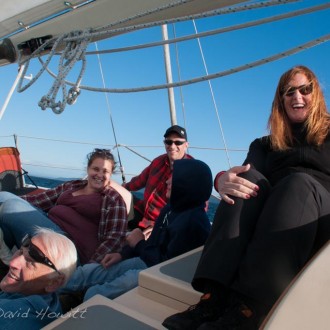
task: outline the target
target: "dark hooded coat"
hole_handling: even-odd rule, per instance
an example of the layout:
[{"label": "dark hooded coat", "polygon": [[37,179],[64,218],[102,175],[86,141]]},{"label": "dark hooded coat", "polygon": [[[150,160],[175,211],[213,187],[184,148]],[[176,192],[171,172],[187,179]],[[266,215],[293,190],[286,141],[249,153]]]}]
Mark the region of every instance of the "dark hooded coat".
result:
[{"label": "dark hooded coat", "polygon": [[205,203],[210,197],[212,189],[212,175],[210,169],[204,162],[193,159],[182,159],[174,162],[173,168],[172,187],[170,201],[161,211],[159,216],[156,221],[149,239],[140,241],[133,249],[127,247],[123,249],[122,253],[123,259],[139,256],[149,267],[189,251],[203,245],[207,239],[210,229],[210,222],[205,210]]}]

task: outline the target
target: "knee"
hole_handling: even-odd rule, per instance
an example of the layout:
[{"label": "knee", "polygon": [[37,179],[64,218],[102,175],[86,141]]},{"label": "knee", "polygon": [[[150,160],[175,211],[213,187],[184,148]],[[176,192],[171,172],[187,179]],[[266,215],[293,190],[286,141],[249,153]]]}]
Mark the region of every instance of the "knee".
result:
[{"label": "knee", "polygon": [[237,176],[239,176],[252,182],[257,183],[258,181],[266,179],[263,174],[256,170],[257,169],[251,168],[249,171],[241,173]]},{"label": "knee", "polygon": [[0,194],[0,203],[3,203],[8,200],[13,199],[17,199],[17,196],[15,194],[5,191],[1,191]]},{"label": "knee", "polygon": [[102,288],[103,287],[99,285],[95,285],[88,288],[85,293],[84,296],[83,300],[84,302],[88,300],[94,296],[98,294],[103,295],[101,296],[106,296],[104,292],[100,287]]},{"label": "knee", "polygon": [[266,194],[270,192],[271,186],[267,178],[260,172],[253,168],[252,167],[249,171],[242,173],[239,174],[239,176],[249,181],[258,185],[260,189],[259,192],[260,194],[263,190]]},{"label": "knee", "polygon": [[295,189],[304,190],[304,188],[308,188],[309,189],[316,184],[317,185],[319,184],[318,183],[313,177],[308,174],[299,172],[301,173],[293,173],[285,177],[282,181],[283,181],[283,185],[288,189]]},{"label": "knee", "polygon": [[0,205],[0,223],[2,227],[8,227],[12,228],[12,226],[17,227],[18,228],[21,224],[21,220],[23,219],[19,216],[21,215],[25,218],[27,216],[27,212],[26,211],[21,203],[27,203],[23,200],[17,199],[9,199]]},{"label": "knee", "polygon": [[16,213],[24,210],[24,206],[26,205],[26,201],[23,201],[25,200],[14,198],[16,199],[8,199],[2,203],[1,208],[1,214],[3,215],[7,214]]}]

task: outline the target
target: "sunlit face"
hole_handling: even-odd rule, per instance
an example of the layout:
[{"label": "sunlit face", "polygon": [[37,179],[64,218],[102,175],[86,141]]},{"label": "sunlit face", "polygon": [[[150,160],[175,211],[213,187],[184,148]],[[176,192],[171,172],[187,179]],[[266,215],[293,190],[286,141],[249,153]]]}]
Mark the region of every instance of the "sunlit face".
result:
[{"label": "sunlit face", "polygon": [[169,201],[171,195],[172,185],[172,174],[169,179],[166,182],[167,188],[166,193],[166,197]]},{"label": "sunlit face", "polygon": [[[310,82],[304,74],[299,73],[294,76],[292,80],[290,80],[288,84],[287,89],[288,91],[293,86],[292,92],[288,95],[284,94],[284,107],[289,119],[293,123],[299,123],[303,122],[307,119],[311,106],[312,96],[312,92],[306,94],[306,89],[302,86],[309,86]],[[301,90],[294,88],[301,87]]]},{"label": "sunlit face", "polygon": [[[46,293],[46,288],[54,277],[58,276],[56,272],[51,268],[43,264],[36,262],[30,257],[26,248],[20,248],[13,256],[9,264],[9,269],[7,275],[2,280],[0,284],[1,290],[5,292],[19,293],[27,295],[34,294],[42,294]],[[32,242],[43,252],[47,255],[47,250],[42,241],[38,236],[32,238]]]},{"label": "sunlit face", "polygon": [[110,180],[112,173],[113,165],[112,167],[112,162],[109,160],[105,160],[101,158],[96,158],[90,165],[87,170],[88,178],[87,177],[89,189],[90,188],[96,191],[100,191],[104,189],[110,182]]},{"label": "sunlit face", "polygon": [[169,135],[163,140],[171,141],[176,142],[174,141],[181,141],[184,143],[180,145],[175,145],[175,143],[173,143],[169,145],[164,142],[165,148],[168,156],[171,162],[175,160],[182,159],[184,156],[188,147],[188,142],[177,134],[173,133]]}]

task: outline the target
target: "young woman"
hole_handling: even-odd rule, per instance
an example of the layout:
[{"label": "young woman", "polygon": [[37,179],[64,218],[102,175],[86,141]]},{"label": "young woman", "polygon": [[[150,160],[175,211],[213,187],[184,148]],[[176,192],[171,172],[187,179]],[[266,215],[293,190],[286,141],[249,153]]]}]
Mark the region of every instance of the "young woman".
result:
[{"label": "young woman", "polygon": [[237,166],[216,175],[215,186],[222,198],[215,216],[213,226],[197,268],[192,284],[195,289],[204,293],[200,302],[195,306],[184,312],[170,316],[162,324],[169,329],[257,329],[263,318],[290,282],[317,250],[330,239],[330,140],[329,129],[330,119],[320,85],[314,73],[307,67],[297,66],[284,73],[279,80],[269,120],[270,135],[255,140],[251,143],[247,157],[242,166]]},{"label": "young woman", "polygon": [[88,161],[87,168],[87,179],[70,181],[36,195],[27,195],[19,197],[5,192],[0,192],[0,203],[3,202],[0,211],[0,226],[3,232],[5,242],[9,248],[19,245],[21,240],[26,233],[32,233],[35,225],[50,228],[58,232],[64,232],[75,244],[78,252],[80,263],[95,262],[100,262],[107,253],[120,251],[125,240],[127,228],[127,214],[125,202],[119,193],[110,186],[111,175],[115,167],[115,159],[108,149],[96,149],[87,156]]}]

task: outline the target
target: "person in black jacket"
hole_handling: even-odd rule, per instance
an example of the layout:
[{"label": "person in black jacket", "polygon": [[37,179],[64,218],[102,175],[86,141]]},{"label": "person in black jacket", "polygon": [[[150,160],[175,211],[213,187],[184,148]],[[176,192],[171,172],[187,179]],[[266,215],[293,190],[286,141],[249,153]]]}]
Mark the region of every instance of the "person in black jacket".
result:
[{"label": "person in black jacket", "polygon": [[127,237],[127,244],[120,253],[109,253],[100,264],[87,264],[78,268],[65,288],[60,292],[64,293],[85,290],[84,301],[97,294],[113,299],[138,285],[138,275],[141,270],[182,254],[203,245],[208,237],[211,225],[205,210],[205,203],[210,197],[212,189],[212,175],[209,167],[202,161],[191,159],[183,159],[174,161],[172,177],[167,180],[167,197],[170,201],[162,210],[147,241],[142,231],[136,227]]},{"label": "person in black jacket", "polygon": [[330,139],[329,130],[330,118],[318,79],[310,69],[304,66],[296,66],[283,74],[280,79],[276,91],[268,124],[270,135],[257,139],[251,143],[247,157],[242,166],[236,166],[225,172],[219,172],[215,179],[215,186],[222,199],[216,212],[210,235],[205,245],[192,282],[193,287],[204,294],[198,304],[184,312],[170,316],[164,320],[163,325],[169,329],[257,329],[264,317],[291,281],[307,262],[330,238]]}]

